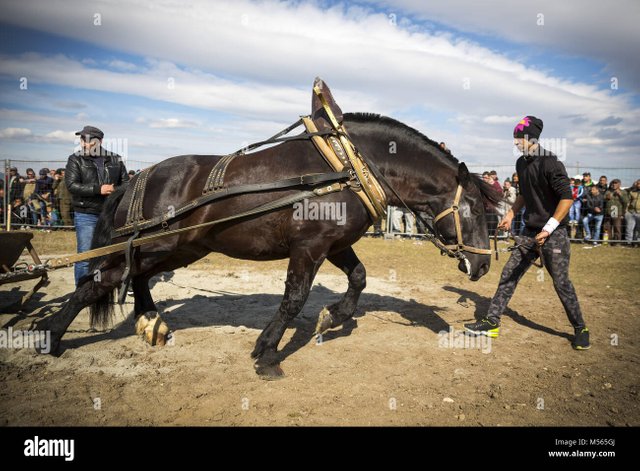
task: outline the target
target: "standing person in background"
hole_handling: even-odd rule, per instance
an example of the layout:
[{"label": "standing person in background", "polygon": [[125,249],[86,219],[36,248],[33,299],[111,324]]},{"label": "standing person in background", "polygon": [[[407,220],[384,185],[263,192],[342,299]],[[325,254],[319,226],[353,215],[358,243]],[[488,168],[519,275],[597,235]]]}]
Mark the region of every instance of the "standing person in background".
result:
[{"label": "standing person in background", "polygon": [[39,224],[44,226],[48,225],[47,221],[49,212],[47,210],[47,206],[54,204],[53,197],[53,178],[50,177],[50,171],[48,168],[44,168],[39,171],[39,177],[36,181],[36,184],[34,194],[36,197],[39,204],[38,208],[39,210]]},{"label": "standing person in background", "polygon": [[[585,190],[589,190],[590,186],[594,186],[594,182],[591,180],[591,176],[590,172],[584,172],[583,175],[583,185],[585,188]],[[587,192],[585,191],[585,193],[589,193]]]},{"label": "standing person in background", "polygon": [[405,208],[399,207],[394,207],[392,215],[392,232],[403,233],[402,225],[401,224],[404,219],[404,233],[409,235],[413,235],[413,232],[415,220],[414,215],[410,211]]},{"label": "standing person in background", "polygon": [[[603,239],[609,239],[611,235],[610,231],[608,229],[611,223],[610,216],[603,206],[603,225],[602,223],[603,231]],[[595,185],[602,196],[604,200],[605,194],[609,189],[607,176],[602,175],[599,179],[598,183]],[[603,205],[606,206],[606,200]]]},{"label": "standing person in background", "polygon": [[[86,126],[75,134],[80,136],[81,142],[81,150],[69,156],[65,171],[65,183],[72,196],[75,219],[77,246],[78,254],[90,249],[94,230],[106,198],[115,191],[116,187],[127,183],[129,179],[125,166],[120,156],[104,149],[101,145],[104,134],[100,129],[90,126]],[[75,263],[74,271],[76,287],[83,276],[87,275],[89,263],[86,261]]]},{"label": "standing person in background", "polygon": [[[595,185],[591,185],[589,190],[585,190],[587,193],[586,197],[583,201],[584,207],[583,228],[585,236],[584,238],[585,242],[593,241],[594,246],[598,245],[598,240],[600,240],[600,233],[604,215],[604,199]],[[593,240],[591,236],[590,221],[595,221],[594,235]]]},{"label": "standing person in background", "polygon": [[570,236],[572,239],[576,238],[577,230],[579,224],[581,220],[582,199],[584,195],[584,188],[581,183],[581,175],[576,175],[571,181],[570,187],[572,192],[573,203],[570,210],[569,216],[570,232]]},{"label": "standing person in background", "polygon": [[16,167],[11,167],[10,170],[8,188],[9,186],[9,201],[12,202],[17,198],[21,199],[23,195],[22,182],[23,180],[21,176],[20,176]]},{"label": "standing person in background", "polygon": [[629,248],[634,240],[634,230],[640,227],[640,180],[636,180],[631,188],[627,189],[628,199],[629,200],[625,217],[626,227],[625,240]]},{"label": "standing person in background", "polygon": [[517,197],[515,188],[512,185],[510,179],[505,179],[503,186],[503,198],[500,204],[501,208],[499,212],[501,219],[505,217],[507,213],[511,210],[513,205],[515,202]]},{"label": "standing person in background", "polygon": [[[513,235],[522,235],[525,227],[524,221],[526,208],[523,208],[515,214],[512,224],[511,231]],[[517,173],[513,173],[511,181],[512,185],[515,189],[516,193],[516,197],[522,193],[520,191],[519,178]]]},{"label": "standing person in background", "polygon": [[[493,237],[497,230],[498,220],[497,209],[491,204],[485,201],[484,206],[485,212],[488,228],[489,236]],[[489,172],[485,171],[482,175],[483,180],[488,184],[493,186],[494,181]],[[502,194],[502,190],[500,187],[500,194]]]},{"label": "standing person in background", "polygon": [[73,226],[73,221],[71,215],[71,195],[65,183],[65,168],[60,168],[55,172],[53,187],[54,195],[57,207],[58,207],[61,219],[61,224],[65,226]]},{"label": "standing person in background", "polygon": [[607,176],[602,175],[599,179],[599,181],[597,185],[596,185],[601,195],[605,196],[604,195],[609,189]]},{"label": "standing person in background", "polygon": [[22,198],[23,202],[27,207],[27,211],[29,218],[29,223],[33,225],[37,225],[38,221],[39,205],[37,208],[32,197],[34,195],[36,186],[36,178],[35,171],[31,168],[26,168],[26,177],[20,181],[23,185],[23,190]]},{"label": "standing person in background", "polygon": [[491,182],[497,192],[502,195],[503,189],[502,184],[501,186],[496,170],[491,170],[490,175],[492,180]]},{"label": "standing person in background", "polygon": [[622,231],[622,222],[624,218],[625,211],[629,202],[629,197],[626,191],[621,190],[621,183],[619,179],[615,179],[611,181],[610,189],[604,194],[605,204],[605,213],[607,218],[605,222],[604,230],[608,232],[611,239],[616,240],[623,240]]}]

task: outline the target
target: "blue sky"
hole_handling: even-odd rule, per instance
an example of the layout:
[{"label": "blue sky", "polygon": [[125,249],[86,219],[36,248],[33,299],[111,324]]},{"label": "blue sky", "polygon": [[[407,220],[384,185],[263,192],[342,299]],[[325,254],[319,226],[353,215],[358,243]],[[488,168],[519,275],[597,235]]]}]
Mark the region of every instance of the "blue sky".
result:
[{"label": "blue sky", "polygon": [[[622,0],[604,5],[591,0],[562,2],[562,8],[547,0],[516,8],[512,2],[440,1],[287,2],[265,1],[210,2],[198,0],[184,2],[104,0],[91,2],[23,0],[0,5],[0,154],[13,159],[63,161],[74,150],[74,132],[86,124],[99,126],[134,166],[185,153],[225,153],[272,134],[309,111],[310,85],[317,74],[326,80],[344,111],[375,111],[406,122],[436,140],[445,140],[459,158],[471,164],[506,167],[515,161],[510,135],[517,119],[529,113],[545,121],[543,136],[565,144],[567,166],[579,161],[582,167],[639,167],[640,133],[639,124],[640,71],[635,57],[640,41],[633,22],[640,10],[638,3]],[[27,77],[27,90],[20,90],[21,77]],[[611,89],[612,76],[617,78],[619,89]]]}]

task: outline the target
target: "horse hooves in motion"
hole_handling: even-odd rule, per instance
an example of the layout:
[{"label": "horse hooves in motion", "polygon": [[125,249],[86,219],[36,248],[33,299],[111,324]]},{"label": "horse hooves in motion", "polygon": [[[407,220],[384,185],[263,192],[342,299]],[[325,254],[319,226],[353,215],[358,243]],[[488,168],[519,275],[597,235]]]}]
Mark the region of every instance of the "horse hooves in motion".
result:
[{"label": "horse hooves in motion", "polygon": [[145,342],[152,346],[165,346],[171,339],[172,333],[167,325],[156,311],[148,311],[139,316],[135,324],[135,333],[143,338]]},{"label": "horse hooves in motion", "polygon": [[[322,204],[328,217],[314,217],[310,211],[298,213],[293,206],[282,207],[253,216],[177,233],[136,248],[130,265],[137,333],[152,345],[162,346],[171,340],[170,329],[160,316],[150,293],[149,280],[157,274],[181,268],[213,252],[245,260],[264,260],[289,259],[283,299],[277,312],[259,336],[251,356],[255,361],[256,373],[267,378],[282,378],[281,358],[277,349],[287,327],[303,308],[319,268],[327,259],[347,276],[348,287],[341,300],[321,311],[316,329],[317,335],[341,325],[353,316],[361,293],[366,285],[366,271],[352,247],[372,225],[370,215],[355,191],[347,189],[322,195],[308,202]],[[451,215],[436,221],[437,236],[444,245],[455,246],[461,235],[469,246],[489,248],[483,204],[485,200],[495,201],[490,187],[434,142],[407,126],[389,118],[368,114],[344,114],[344,122],[354,144],[380,171],[412,210],[436,215],[450,207],[455,197],[461,212],[469,215],[457,223]],[[266,149],[227,160],[224,175],[224,186],[257,184],[332,172],[310,140],[292,140]],[[145,171],[147,197],[138,203],[146,217],[164,214],[201,196],[213,167],[224,157],[207,155],[186,155],[165,160]],[[90,306],[92,326],[109,325],[113,304],[113,297],[125,271],[125,256],[120,253],[93,260],[87,276],[59,312],[35,326],[51,330],[52,344],[56,347],[72,321],[83,308]],[[221,220],[301,192],[301,188],[287,188],[227,197],[185,213],[168,224],[169,230],[198,226],[208,221]],[[91,244],[95,248],[127,240],[124,236],[112,237],[114,228],[125,225],[139,173],[127,187],[121,187],[107,198]],[[459,268],[475,281],[489,270],[490,255],[465,251],[464,256],[468,263]],[[389,205],[402,206],[401,200],[394,194],[388,195]],[[389,154],[389,141],[395,141],[397,153]],[[140,236],[155,232],[147,229]]]}]

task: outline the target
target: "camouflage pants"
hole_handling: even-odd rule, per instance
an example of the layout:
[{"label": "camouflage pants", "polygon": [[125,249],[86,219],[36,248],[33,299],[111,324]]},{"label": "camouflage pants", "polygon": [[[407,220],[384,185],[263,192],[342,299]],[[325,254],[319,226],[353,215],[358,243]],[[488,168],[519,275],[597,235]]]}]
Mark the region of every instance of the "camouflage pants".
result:
[{"label": "camouflage pants", "polygon": [[[552,233],[541,249],[544,265],[552,278],[554,287],[564,308],[570,323],[575,328],[581,328],[585,326],[580,307],[573,285],[569,279],[570,244],[566,228],[560,227]],[[511,298],[519,281],[539,255],[534,244],[527,248],[522,247],[513,251],[503,270],[497,290],[491,301],[487,316],[494,322],[499,321]],[[535,238],[536,233],[525,228],[524,236]]]}]

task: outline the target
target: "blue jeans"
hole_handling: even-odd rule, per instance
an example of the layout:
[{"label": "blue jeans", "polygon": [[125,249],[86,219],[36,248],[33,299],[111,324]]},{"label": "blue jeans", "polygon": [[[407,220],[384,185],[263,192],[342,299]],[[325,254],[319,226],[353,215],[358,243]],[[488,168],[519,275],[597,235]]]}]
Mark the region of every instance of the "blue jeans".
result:
[{"label": "blue jeans", "polygon": [[629,211],[625,214],[626,226],[626,235],[625,239],[629,243],[633,241],[634,232],[640,225],[640,213],[633,213]]},{"label": "blue jeans", "polygon": [[570,209],[569,216],[570,222],[578,222],[580,218],[581,208],[581,203],[580,199],[576,199],[573,203]]},{"label": "blue jeans", "polygon": [[[80,253],[85,252],[91,249],[91,243],[95,227],[98,221],[99,216],[94,214],[75,212],[75,219],[77,246],[77,252]],[[75,262],[74,271],[76,288],[80,279],[88,273],[89,267],[89,261]]]},{"label": "blue jeans", "polygon": [[583,228],[585,235],[585,239],[591,239],[591,233],[589,225],[592,220],[595,220],[595,228],[593,240],[600,240],[600,231],[604,216],[603,214],[595,215],[597,214],[587,213],[583,219]]}]

